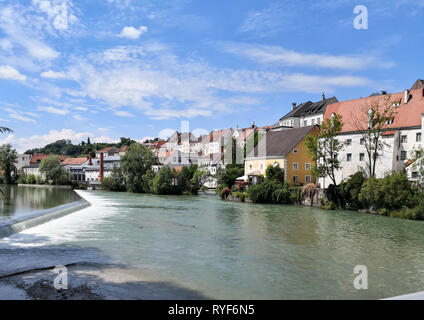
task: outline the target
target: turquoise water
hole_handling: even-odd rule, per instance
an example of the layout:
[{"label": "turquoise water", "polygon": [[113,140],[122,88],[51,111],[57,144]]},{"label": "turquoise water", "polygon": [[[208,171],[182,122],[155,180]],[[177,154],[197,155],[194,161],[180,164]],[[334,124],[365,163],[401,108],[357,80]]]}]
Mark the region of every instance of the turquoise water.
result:
[{"label": "turquoise water", "polygon": [[25,186],[7,185],[2,187],[4,194],[0,194],[0,226],[4,223],[13,218],[20,218],[32,212],[51,208],[75,201],[80,200],[80,198],[72,189],[62,189],[51,187],[43,187]]},{"label": "turquoise water", "polygon": [[[231,299],[377,299],[424,290],[424,223],[348,212],[334,212],[305,207],[270,205],[257,205],[222,201],[210,196],[160,196],[94,191],[77,191],[80,195],[92,203],[91,207],[65,217],[25,231],[1,242],[0,259],[6,262],[8,255],[15,256],[15,262],[0,264],[0,273],[27,263],[34,251],[39,264],[84,261],[99,261],[118,264],[140,271],[143,277],[150,276],[157,281],[166,281],[182,287],[194,290],[210,298]],[[368,290],[356,290],[353,285],[355,275],[353,270],[356,265],[365,265],[368,269]],[[17,259],[16,251],[26,258]]]}]

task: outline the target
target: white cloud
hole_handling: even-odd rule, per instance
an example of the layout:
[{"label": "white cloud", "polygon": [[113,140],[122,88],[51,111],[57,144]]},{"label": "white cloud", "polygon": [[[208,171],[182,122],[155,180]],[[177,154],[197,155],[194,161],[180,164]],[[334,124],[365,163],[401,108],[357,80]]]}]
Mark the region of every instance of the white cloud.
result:
[{"label": "white cloud", "polygon": [[35,113],[22,111],[16,109],[16,106],[15,109],[8,107],[3,109],[8,113],[9,118],[25,122],[30,123],[36,123],[36,120],[32,118],[35,118],[39,116]]},{"label": "white cloud", "polygon": [[69,113],[69,110],[62,108],[61,109],[49,106],[39,106],[37,109],[40,111],[48,112],[49,113],[59,115],[65,115]]},{"label": "white cloud", "polygon": [[[129,60],[117,60],[105,61],[103,52],[85,59],[76,60],[76,63],[68,68],[69,78],[79,84],[80,88],[67,92],[71,95],[79,98],[83,97],[107,106],[105,108],[113,113],[121,108],[131,108],[142,111],[152,119],[189,118],[201,116],[210,117],[217,113],[228,113],[234,110],[243,110],[248,105],[254,105],[260,103],[260,99],[256,94],[269,94],[285,92],[330,93],[338,87],[360,87],[372,84],[367,78],[348,75],[315,75],[311,74],[261,70],[218,68],[213,67],[204,62],[197,62],[193,60],[181,59],[171,54],[169,50],[150,52],[141,46],[142,55],[133,57]],[[123,112],[130,113],[127,109]]]},{"label": "white cloud", "polygon": [[115,111],[114,114],[120,117],[134,117],[134,115],[128,112],[124,111]]},{"label": "white cloud", "polygon": [[260,45],[237,43],[223,43],[219,45],[223,51],[247,58],[257,63],[290,66],[300,66],[337,69],[346,70],[359,70],[368,67],[376,67],[389,68],[395,65],[391,62],[382,61],[375,56],[370,54],[366,55],[334,55],[307,53],[302,53],[286,49],[280,46]]},{"label": "white cloud", "polygon": [[92,142],[112,142],[114,143],[119,141],[119,139],[115,139],[105,136],[96,136],[91,132],[77,132],[71,129],[63,129],[59,130],[50,130],[47,134],[41,135],[35,135],[26,138],[22,137],[17,137],[13,134],[10,134],[0,141],[0,144],[9,143],[20,152],[24,152],[30,149],[43,147],[48,144],[62,139],[70,140],[74,143],[78,143],[81,141],[85,141],[89,136]]},{"label": "white cloud", "polygon": [[127,26],[123,28],[119,36],[122,38],[133,39],[133,40],[137,39],[143,34],[148,31],[148,28],[145,26],[141,26],[137,29],[131,26]]},{"label": "white cloud", "polygon": [[36,123],[36,120],[33,119],[25,116],[21,114],[17,113],[9,113],[9,117],[17,120],[25,122]]},{"label": "white cloud", "polygon": [[68,29],[69,25],[75,24],[79,19],[74,15],[72,2],[69,0],[33,0],[32,4],[42,12],[46,14],[49,21],[53,27],[57,30],[63,31]]},{"label": "white cloud", "polygon": [[29,19],[26,19],[24,12],[18,12],[11,7],[6,7],[0,10],[0,27],[8,37],[7,40],[14,46],[25,49],[31,58],[41,61],[54,59],[58,57],[59,53],[42,41],[40,35],[35,32],[34,22]]},{"label": "white cloud", "polygon": [[51,79],[66,79],[66,77],[65,73],[61,72],[57,72],[50,70],[48,70],[41,73],[41,77]]},{"label": "white cloud", "polygon": [[12,67],[8,65],[4,65],[0,66],[0,79],[9,79],[13,80],[24,81],[26,80],[26,76],[22,75],[19,71]]}]

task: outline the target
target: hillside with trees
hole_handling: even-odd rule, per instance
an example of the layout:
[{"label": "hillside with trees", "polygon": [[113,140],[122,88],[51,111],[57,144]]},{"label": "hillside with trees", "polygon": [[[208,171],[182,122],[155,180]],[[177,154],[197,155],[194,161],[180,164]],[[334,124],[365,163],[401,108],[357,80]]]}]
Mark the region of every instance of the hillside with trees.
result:
[{"label": "hillside with trees", "polygon": [[71,140],[67,140],[63,139],[49,144],[41,148],[36,148],[28,150],[24,153],[29,154],[42,153],[52,155],[54,154],[59,155],[63,154],[69,157],[74,157],[85,156],[91,153],[94,155],[95,151],[108,147],[114,147],[119,148],[123,146],[129,146],[135,142],[137,142],[129,138],[121,137],[120,142],[116,143],[91,143],[90,138],[87,139],[88,142],[82,141],[78,144],[73,144]]}]

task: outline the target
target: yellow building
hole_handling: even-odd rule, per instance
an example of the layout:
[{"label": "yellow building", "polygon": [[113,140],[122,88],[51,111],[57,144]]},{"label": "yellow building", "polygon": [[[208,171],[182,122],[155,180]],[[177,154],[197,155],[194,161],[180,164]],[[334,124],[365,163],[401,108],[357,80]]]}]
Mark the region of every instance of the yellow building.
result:
[{"label": "yellow building", "polygon": [[311,169],[314,164],[308,153],[308,150],[305,144],[305,139],[307,135],[318,135],[318,127],[317,125],[303,127],[290,129],[284,129],[277,131],[267,131],[261,139],[258,144],[247,156],[245,160],[245,174],[249,179],[249,181],[254,183],[258,182],[260,176],[266,176],[265,172],[269,165],[278,166],[284,170],[285,181],[292,185],[297,185],[311,183],[315,183],[316,179],[311,174]]}]

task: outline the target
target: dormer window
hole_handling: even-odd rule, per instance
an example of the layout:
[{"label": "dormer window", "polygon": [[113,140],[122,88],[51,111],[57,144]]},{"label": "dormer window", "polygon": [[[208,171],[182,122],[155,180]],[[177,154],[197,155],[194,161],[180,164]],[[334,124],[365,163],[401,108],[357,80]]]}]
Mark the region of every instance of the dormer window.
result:
[{"label": "dormer window", "polygon": [[400,106],[401,102],[401,100],[397,101],[395,101],[392,106],[395,107],[396,107]]},{"label": "dormer window", "polygon": [[394,120],[394,118],[392,118],[386,121],[387,126],[388,125],[389,125],[393,124]]}]

